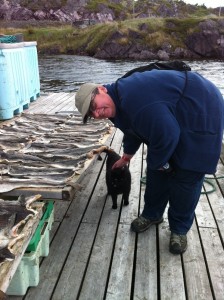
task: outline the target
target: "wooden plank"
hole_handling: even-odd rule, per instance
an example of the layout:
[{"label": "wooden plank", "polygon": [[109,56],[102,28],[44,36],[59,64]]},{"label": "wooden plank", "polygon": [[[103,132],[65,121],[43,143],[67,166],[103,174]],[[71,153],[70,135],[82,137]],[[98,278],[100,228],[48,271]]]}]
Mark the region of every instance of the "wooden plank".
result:
[{"label": "wooden plank", "polygon": [[45,102],[45,106],[42,106],[42,113],[45,114],[51,114],[51,110],[55,109],[55,107],[60,106],[63,102],[68,96],[68,94],[66,93],[60,92],[62,93],[57,93],[53,94],[50,101],[46,99]]},{"label": "wooden plank", "polygon": [[54,201],[54,221],[58,222],[62,222],[64,215],[66,218],[66,213],[69,208],[70,204],[70,202],[64,201]]},{"label": "wooden plank", "polygon": [[97,226],[92,226],[94,224],[82,223],[73,244],[73,246],[70,252],[64,268],[58,282],[57,286],[51,299],[54,300],[64,299],[69,300],[77,299],[77,298],[82,281],[89,258],[91,248],[94,241]]},{"label": "wooden plank", "polygon": [[159,227],[159,242],[160,264],[160,300],[167,299],[176,299],[180,300],[182,299],[186,299],[185,292],[184,281],[184,277],[182,269],[181,256],[179,255],[174,255],[169,252],[169,244],[170,234],[169,227],[166,217],[163,223]]},{"label": "wooden plank", "polygon": [[30,104],[29,108],[26,110],[26,114],[27,112],[32,113],[36,113],[36,109],[38,113],[40,112],[44,105],[45,104],[52,101],[52,99],[56,96],[54,95],[56,94],[52,93],[45,96],[39,98],[35,101],[31,103]]},{"label": "wooden plank", "polygon": [[7,261],[3,263],[0,267],[0,290],[4,291],[5,293],[15,272],[27,247],[38,224],[42,216],[42,209],[44,205],[44,203],[36,203],[32,205],[37,211],[38,213],[28,220],[23,229],[21,233],[25,234],[24,235],[23,239],[20,240],[16,242],[12,249],[14,254],[15,254],[15,259],[12,261]]},{"label": "wooden plank", "polygon": [[[216,190],[215,192],[209,194],[209,202],[211,207],[212,213],[213,213],[215,217],[215,221],[218,229],[222,238],[222,241],[224,241],[224,206],[223,195],[221,191],[220,192],[220,188],[217,184],[215,180],[213,180],[212,183],[213,183]],[[223,172],[224,174],[224,170],[223,168]]]},{"label": "wooden plank", "polygon": [[188,234],[188,250],[184,253],[183,258],[185,278],[186,282],[187,294],[189,300],[196,300],[194,299],[201,300],[205,299],[208,300],[213,299],[209,279],[207,272],[205,263],[201,246],[200,239],[197,228],[195,222],[192,227]]},{"label": "wooden plank", "polygon": [[115,300],[119,299],[126,300],[130,299],[131,294],[132,274],[133,269],[134,247],[135,243],[136,235],[135,233],[130,231],[130,225],[120,224],[117,236],[116,243],[111,270],[106,296],[106,300]]},{"label": "wooden plank", "polygon": [[74,112],[75,106],[75,98],[74,93],[70,93],[66,95],[66,97],[61,104],[55,107],[54,108],[51,112],[52,113],[57,113],[57,112],[69,110],[70,109],[66,109],[69,107],[70,108],[72,103],[72,109]]},{"label": "wooden plank", "polygon": [[[110,260],[110,254],[113,248],[113,241],[117,225],[117,219],[119,215],[119,210],[111,210],[112,205],[108,198],[105,204],[107,190],[106,192],[105,177],[105,166],[96,185],[96,186],[90,202],[81,224],[75,240],[56,288],[52,299],[73,299],[77,297],[81,286],[82,288],[80,292],[79,299],[100,299],[103,297]],[[116,149],[116,145],[121,143],[122,136],[118,131],[113,140],[112,147]],[[97,237],[94,236],[97,231]],[[83,284],[82,282],[82,278],[84,278]],[[99,266],[99,259],[100,261],[100,269]]]},{"label": "wooden plank", "polygon": [[[156,226],[152,226],[148,231],[138,234],[137,243],[137,248],[135,276],[134,299],[144,299],[151,300],[158,299],[158,274],[157,265],[159,257],[157,255],[158,251],[157,247],[157,243]],[[143,155],[143,164],[141,176],[146,176],[146,162],[147,148],[144,144],[142,153]],[[140,213],[142,212],[144,206],[144,202],[145,184],[141,184]]]},{"label": "wooden plank", "polygon": [[57,106],[61,104],[62,101],[63,103],[64,98],[68,96],[64,93],[56,93],[58,94],[54,94],[50,102],[49,99],[46,103],[45,101],[45,105],[41,107],[41,113],[44,114],[48,114],[50,113],[51,115],[51,110],[52,110]]},{"label": "wooden plank", "polygon": [[74,187],[67,187],[63,188],[51,187],[47,188],[43,187],[30,188],[26,187],[28,188],[20,188],[1,194],[0,192],[0,197],[4,198],[11,197],[17,197],[23,194],[26,196],[30,196],[34,194],[41,194],[43,199],[47,199],[64,200],[68,201],[72,199],[74,197],[76,190]]},{"label": "wooden plank", "polygon": [[[201,194],[200,199],[196,208],[195,212],[198,226],[203,227],[217,228],[216,223],[212,213],[210,205],[207,198],[207,195],[203,194]],[[204,187],[202,191],[205,191]]]},{"label": "wooden plank", "polygon": [[112,210],[110,201],[107,201],[102,215],[97,233],[96,239],[94,243],[90,259],[83,283],[79,298],[84,300],[89,299],[103,299],[104,297],[106,283],[110,266],[111,255],[113,250],[114,240],[116,235],[117,221],[119,217],[119,210]]},{"label": "wooden plank", "polygon": [[135,273],[134,300],[145,299],[149,300],[153,300],[158,299],[157,270],[157,247],[156,230],[156,226],[152,226],[150,229],[138,235],[137,244],[137,253]]},{"label": "wooden plank", "polygon": [[140,190],[140,179],[142,159],[142,146],[139,150],[131,160],[130,169],[132,176],[132,188],[131,193],[129,199],[129,205],[122,208],[120,220],[118,228],[117,236],[111,269],[106,296],[106,299],[130,299],[132,291],[132,283],[133,263],[135,248],[136,234],[130,231],[130,225],[134,217],[137,217],[138,213]]},{"label": "wooden plank", "polygon": [[46,112],[47,114],[47,110],[53,107],[53,103],[58,104],[56,103],[60,102],[62,97],[63,97],[64,93],[51,93],[46,97],[40,98],[30,104],[30,106],[26,112],[33,113],[42,113]]},{"label": "wooden plank", "polygon": [[223,141],[222,145],[220,158],[223,160],[224,160],[224,143]]},{"label": "wooden plank", "polygon": [[223,299],[224,291],[224,253],[223,246],[221,242],[219,234],[217,230],[218,229],[208,228],[200,228],[200,232],[202,240],[204,250],[207,264],[209,269],[209,273],[214,293],[214,299]]},{"label": "wooden plank", "polygon": [[59,110],[61,111],[55,111],[55,113],[66,111],[68,111],[68,113],[74,113],[75,111],[78,112],[77,108],[75,106],[75,94],[72,93],[70,97],[66,100],[66,103],[64,103],[64,107]]}]

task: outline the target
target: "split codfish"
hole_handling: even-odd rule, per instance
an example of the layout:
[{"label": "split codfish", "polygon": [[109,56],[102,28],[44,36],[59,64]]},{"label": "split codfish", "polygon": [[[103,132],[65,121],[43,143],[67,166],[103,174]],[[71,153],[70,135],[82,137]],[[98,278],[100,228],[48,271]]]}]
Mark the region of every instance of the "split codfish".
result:
[{"label": "split codfish", "polygon": [[27,198],[23,195],[19,196],[18,200],[12,201],[7,201],[0,199],[0,265],[5,261],[9,261],[14,259],[15,255],[13,254],[12,249],[13,245],[20,239],[24,238],[25,234],[21,231],[21,233],[18,233],[19,228],[26,223],[28,219],[37,213],[34,209],[31,208],[31,204],[42,197],[38,194]]},{"label": "split codfish", "polygon": [[8,300],[9,299],[7,295],[2,291],[0,289],[0,300]]},{"label": "split codfish", "polygon": [[67,183],[68,179],[64,180],[59,180],[42,178],[13,178],[7,177],[9,178],[4,177],[4,178],[0,180],[0,189],[1,193],[5,193],[17,188],[35,187],[48,188],[53,186],[54,187],[58,187],[62,188],[63,187],[68,184]]}]

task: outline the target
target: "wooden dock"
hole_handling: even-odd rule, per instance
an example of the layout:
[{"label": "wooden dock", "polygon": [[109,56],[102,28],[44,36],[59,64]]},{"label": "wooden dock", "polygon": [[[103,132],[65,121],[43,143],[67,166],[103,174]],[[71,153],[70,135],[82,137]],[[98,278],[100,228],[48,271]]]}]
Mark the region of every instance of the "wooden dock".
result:
[{"label": "wooden dock", "polygon": [[[203,192],[196,210],[195,221],[188,235],[188,250],[182,255],[172,255],[168,250],[170,233],[166,213],[164,222],[157,226],[153,226],[144,233],[136,234],[130,231],[130,225],[133,219],[137,217],[141,211],[144,203],[144,192],[145,186],[139,181],[144,174],[145,166],[146,149],[143,145],[131,161],[130,166],[132,177],[132,188],[128,206],[122,206],[122,198],[119,198],[117,211],[112,209],[112,200],[108,197],[105,182],[105,160],[95,160],[94,164],[90,165],[87,173],[80,182],[82,189],[76,193],[72,201],[55,201],[55,219],[51,233],[50,253],[47,258],[42,259],[40,267],[40,281],[38,287],[30,287],[24,297],[8,296],[12,300],[26,299],[39,300],[72,300],[76,299],[89,300],[98,300],[102,299],[111,300],[155,300],[159,299],[174,300],[187,299],[191,300],[206,299],[224,300],[224,202],[223,198],[224,188],[224,179],[218,177],[224,176],[224,155],[220,159],[216,177],[211,180],[216,190],[210,193],[211,187],[205,183]],[[54,113],[74,110],[74,94],[69,94],[60,93],[42,97],[32,104],[26,112],[39,113]],[[122,133],[117,129],[108,141],[109,145],[118,152],[122,153]]]}]

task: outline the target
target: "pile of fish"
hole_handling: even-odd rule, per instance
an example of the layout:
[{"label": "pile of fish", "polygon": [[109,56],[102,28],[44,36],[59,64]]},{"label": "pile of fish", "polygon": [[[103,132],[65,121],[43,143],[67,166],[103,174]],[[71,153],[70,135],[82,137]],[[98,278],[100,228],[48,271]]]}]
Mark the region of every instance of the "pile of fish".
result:
[{"label": "pile of fish", "polygon": [[12,190],[16,188],[37,187],[61,187],[70,186],[69,181],[83,166],[88,157],[89,152],[98,145],[100,145],[103,137],[110,132],[111,128],[106,122],[98,121],[94,121],[86,125],[82,121],[81,116],[76,114],[68,115],[61,115],[31,114],[23,113],[20,117],[11,122],[0,127],[0,193],[4,193]]},{"label": "pile of fish", "polygon": [[27,221],[35,215],[38,212],[31,208],[31,204],[35,201],[41,198],[40,194],[32,196],[26,198],[22,195],[17,199],[19,200],[8,201],[0,199],[0,265],[6,261],[14,260],[15,256],[12,252],[12,248],[14,244],[25,236],[25,232],[22,230]]}]

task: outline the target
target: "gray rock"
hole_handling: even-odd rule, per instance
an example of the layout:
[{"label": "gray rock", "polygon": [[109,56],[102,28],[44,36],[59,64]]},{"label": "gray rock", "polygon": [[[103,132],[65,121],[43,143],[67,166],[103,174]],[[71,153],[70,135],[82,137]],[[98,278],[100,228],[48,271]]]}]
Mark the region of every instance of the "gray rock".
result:
[{"label": "gray rock", "polygon": [[223,31],[224,33],[224,25],[222,21],[222,23],[211,20],[207,20],[199,24],[199,28],[200,30],[188,35],[186,40],[186,44],[189,49],[190,50],[194,53],[199,55],[200,57],[207,58],[223,58],[224,56],[224,46],[223,42],[224,36]]},{"label": "gray rock", "polygon": [[159,50],[157,53],[159,60],[161,60],[165,61],[169,60],[170,57],[168,53],[167,52],[163,50]]}]

